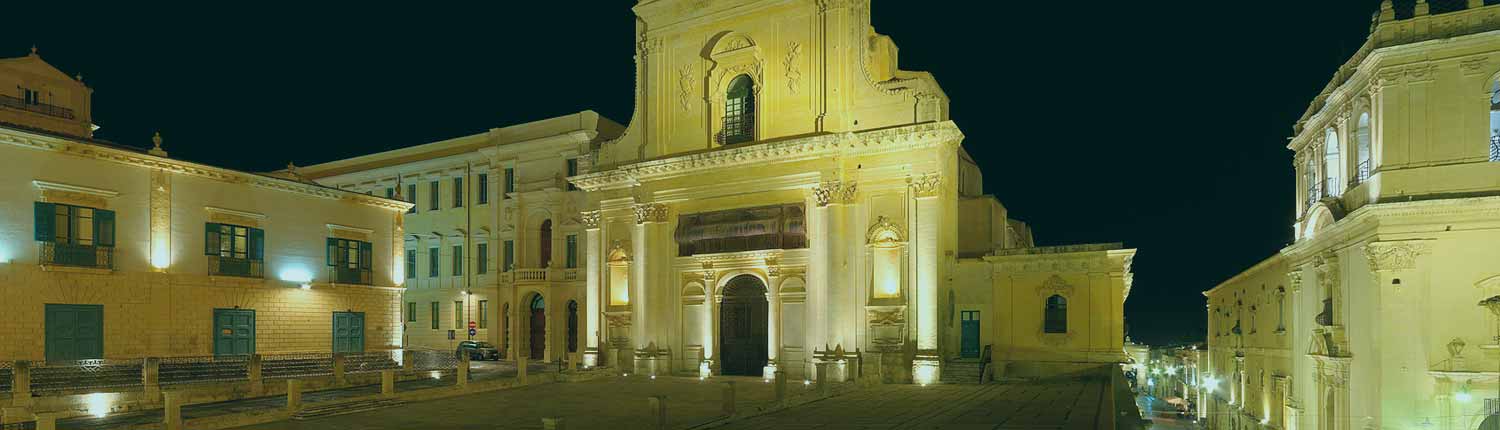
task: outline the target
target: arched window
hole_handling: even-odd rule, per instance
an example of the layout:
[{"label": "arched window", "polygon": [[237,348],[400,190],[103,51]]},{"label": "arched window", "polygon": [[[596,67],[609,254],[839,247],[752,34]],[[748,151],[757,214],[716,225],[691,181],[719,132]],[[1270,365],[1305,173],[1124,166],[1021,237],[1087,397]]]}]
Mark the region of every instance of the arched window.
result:
[{"label": "arched window", "polygon": [[552,248],[552,224],[549,218],[541,224],[539,236],[539,248],[540,268],[549,268]]},{"label": "arched window", "polygon": [[1500,162],[1500,80],[1492,83],[1491,94],[1490,98],[1491,102],[1489,127],[1490,131],[1489,146],[1489,162]]},{"label": "arched window", "polygon": [[1334,197],[1341,195],[1342,188],[1339,184],[1340,144],[1336,130],[1333,128],[1328,128],[1325,133],[1325,142],[1324,146],[1325,150],[1324,192],[1325,196]]},{"label": "arched window", "polygon": [[1067,333],[1067,300],[1063,297],[1059,295],[1052,295],[1046,301],[1044,321],[1044,333]]},{"label": "arched window", "polygon": [[1355,183],[1363,183],[1369,178],[1372,168],[1370,113],[1364,112],[1359,115],[1356,134],[1356,160]]},{"label": "arched window", "polygon": [[723,118],[723,128],[719,137],[720,143],[725,145],[746,142],[754,140],[755,109],[755,100],[754,81],[747,75],[740,75],[732,81],[726,94],[725,107]]},{"label": "arched window", "polygon": [[[1307,155],[1305,164],[1303,170],[1304,181],[1307,189],[1306,194],[1307,206],[1310,207],[1321,199],[1321,187],[1318,179],[1317,164],[1314,160],[1316,157],[1312,155]],[[1309,150],[1308,153],[1313,152]]]}]

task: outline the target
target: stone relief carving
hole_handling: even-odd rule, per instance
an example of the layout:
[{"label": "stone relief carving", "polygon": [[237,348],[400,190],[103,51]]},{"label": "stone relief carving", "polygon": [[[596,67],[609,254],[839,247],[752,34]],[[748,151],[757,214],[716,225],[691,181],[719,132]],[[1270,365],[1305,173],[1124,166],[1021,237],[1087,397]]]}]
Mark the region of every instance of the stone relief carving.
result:
[{"label": "stone relief carving", "polygon": [[906,322],[906,313],[904,308],[894,308],[890,309],[873,309],[869,310],[869,324],[872,326],[881,326],[904,325]]},{"label": "stone relief carving", "polygon": [[819,207],[835,203],[852,203],[857,192],[857,183],[851,181],[846,184],[838,181],[831,181],[821,183],[813,188],[813,195]]},{"label": "stone relief carving", "polygon": [[906,242],[906,235],[902,227],[892,222],[886,216],[878,216],[876,220],[867,231],[866,243],[873,246],[882,247],[894,246]]},{"label": "stone relief carving", "polygon": [[867,308],[867,319],[871,334],[870,343],[873,350],[880,351],[893,351],[900,350],[905,341],[906,311],[904,307],[894,307],[890,308]]},{"label": "stone relief carving", "polygon": [[665,222],[667,219],[667,209],[666,205],[658,203],[635,204],[634,209],[635,218],[637,224],[641,224],[651,222]]},{"label": "stone relief carving", "polygon": [[1488,59],[1487,57],[1477,57],[1475,58],[1466,59],[1461,61],[1460,66],[1464,74],[1470,76],[1482,74]]},{"label": "stone relief carving", "polygon": [[607,260],[613,262],[629,261],[631,258],[629,251],[629,243],[621,240],[614,240],[607,255]]},{"label": "stone relief carving", "polygon": [[694,84],[696,83],[696,77],[693,72],[693,65],[685,65],[678,70],[679,76],[678,82],[679,84],[679,92],[678,94],[681,110],[685,112],[690,111],[692,106],[691,102]]},{"label": "stone relief carving", "polygon": [[1302,281],[1302,273],[1300,269],[1294,269],[1288,273],[1288,281],[1292,288],[1292,293],[1300,293],[1301,289]]},{"label": "stone relief carving", "polygon": [[942,183],[941,176],[936,173],[926,173],[919,176],[908,177],[907,181],[910,188],[916,197],[930,197],[935,196],[940,192]]},{"label": "stone relief carving", "polygon": [[1039,296],[1050,296],[1056,294],[1068,297],[1072,295],[1074,291],[1074,287],[1068,283],[1058,275],[1052,275],[1041,284],[1037,289]]},{"label": "stone relief carving", "polygon": [[580,223],[587,229],[594,229],[599,227],[601,213],[597,210],[592,210],[590,211],[586,211],[580,212]]},{"label": "stone relief carving", "polygon": [[801,53],[801,45],[797,42],[793,41],[788,44],[787,53],[783,61],[784,65],[786,69],[785,76],[790,93],[794,95],[799,94],[801,83],[801,73],[797,65],[797,61]]},{"label": "stone relief carving", "polygon": [[1370,268],[1373,273],[1402,270],[1410,270],[1415,268],[1416,257],[1427,252],[1428,246],[1422,243],[1413,241],[1402,241],[1398,242],[1373,242],[1366,245],[1364,249]]}]

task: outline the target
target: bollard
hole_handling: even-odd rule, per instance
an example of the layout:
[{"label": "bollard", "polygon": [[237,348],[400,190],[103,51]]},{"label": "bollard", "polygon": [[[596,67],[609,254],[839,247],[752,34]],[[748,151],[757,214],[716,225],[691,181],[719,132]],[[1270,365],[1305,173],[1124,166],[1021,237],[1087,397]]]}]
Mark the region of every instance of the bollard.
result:
[{"label": "bollard", "polygon": [[181,430],[183,427],[181,409],[185,393],[175,391],[163,392],[164,404],[164,425],[166,430]]},{"label": "bollard", "polygon": [[301,381],[296,379],[289,379],[287,382],[286,404],[288,412],[294,413],[300,410],[302,393],[301,390]]},{"label": "bollard", "polygon": [[382,395],[388,397],[395,395],[395,370],[388,369],[381,372],[382,382]]},{"label": "bollard", "polygon": [[727,416],[734,416],[736,411],[735,390],[735,381],[726,381],[722,383],[721,390],[721,413]]},{"label": "bollard", "polygon": [[517,385],[528,385],[528,365],[527,363],[528,357],[518,353],[516,357],[517,375]]},{"label": "bollard", "polygon": [[35,430],[57,430],[57,421],[58,415],[57,413],[45,412],[45,413],[36,413]]},{"label": "bollard", "polygon": [[409,374],[414,373],[415,355],[415,351],[407,349],[409,350],[402,350],[402,369],[404,373]]},{"label": "bollard", "polygon": [[466,354],[462,354],[457,365],[457,370],[456,385],[460,387],[467,387],[469,382],[470,364],[470,357]]},{"label": "bollard", "polygon": [[251,393],[255,395],[262,395],[265,393],[263,376],[263,364],[262,357],[258,354],[249,356],[247,364],[247,373],[249,382],[251,389]]},{"label": "bollard", "polygon": [[544,430],[565,430],[565,422],[563,418],[542,418],[542,424]]},{"label": "bollard", "polygon": [[12,406],[19,407],[30,406],[32,399],[30,388],[31,374],[29,361],[17,361],[13,363],[12,372],[13,381],[12,388]]},{"label": "bollard", "polygon": [[785,404],[787,395],[787,381],[786,372],[779,371],[774,374],[775,382],[775,395],[777,404]]},{"label": "bollard", "polygon": [[828,381],[829,362],[820,362],[815,365],[817,374],[816,376],[816,380],[818,395],[826,397],[830,394],[830,387]]},{"label": "bollard", "polygon": [[342,353],[337,353],[333,355],[333,375],[335,387],[343,387],[347,385],[345,377],[346,371],[346,356]]},{"label": "bollard", "polygon": [[648,406],[653,417],[655,424],[654,429],[659,430],[667,430],[667,424],[666,396],[651,396],[648,400]]},{"label": "bollard", "polygon": [[153,404],[160,399],[162,394],[160,390],[159,380],[160,362],[159,358],[150,357],[144,359],[142,367],[142,378],[143,390],[146,401]]}]

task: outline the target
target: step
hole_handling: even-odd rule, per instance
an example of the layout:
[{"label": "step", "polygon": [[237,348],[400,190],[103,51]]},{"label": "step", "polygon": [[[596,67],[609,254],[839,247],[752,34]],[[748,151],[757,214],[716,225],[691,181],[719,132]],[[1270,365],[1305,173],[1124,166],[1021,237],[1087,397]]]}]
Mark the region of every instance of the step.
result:
[{"label": "step", "polygon": [[364,412],[402,405],[403,401],[392,399],[370,399],[343,403],[323,405],[303,409],[292,416],[293,420],[303,420]]}]

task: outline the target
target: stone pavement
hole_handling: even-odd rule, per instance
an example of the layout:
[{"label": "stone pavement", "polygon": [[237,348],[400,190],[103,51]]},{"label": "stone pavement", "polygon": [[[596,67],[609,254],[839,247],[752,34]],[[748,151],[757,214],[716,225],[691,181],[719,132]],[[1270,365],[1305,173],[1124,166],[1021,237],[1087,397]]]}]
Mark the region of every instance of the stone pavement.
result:
[{"label": "stone pavement", "polygon": [[[721,409],[721,390],[725,381],[735,381],[736,407],[742,411],[751,411],[774,404],[773,385],[756,378],[718,377],[706,381],[683,377],[660,377],[653,379],[639,376],[606,378],[582,382],[545,384],[414,403],[368,412],[299,421],[287,421],[240,428],[240,430],[320,430],[345,428],[406,430],[411,429],[540,429],[542,417],[564,417],[568,429],[609,429],[620,430],[653,428],[648,406],[649,396],[666,396],[669,429],[693,428],[722,418]],[[812,387],[797,383],[788,386],[789,396],[808,393]]]},{"label": "stone pavement", "polygon": [[1140,395],[1135,399],[1143,417],[1152,421],[1150,430],[1189,430],[1198,428],[1193,419],[1179,416],[1176,407],[1159,398],[1148,395]]}]

